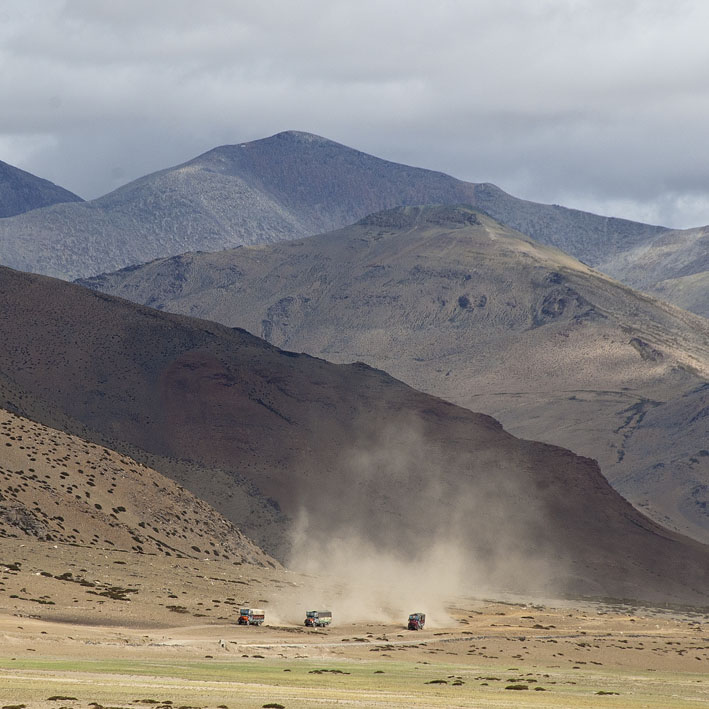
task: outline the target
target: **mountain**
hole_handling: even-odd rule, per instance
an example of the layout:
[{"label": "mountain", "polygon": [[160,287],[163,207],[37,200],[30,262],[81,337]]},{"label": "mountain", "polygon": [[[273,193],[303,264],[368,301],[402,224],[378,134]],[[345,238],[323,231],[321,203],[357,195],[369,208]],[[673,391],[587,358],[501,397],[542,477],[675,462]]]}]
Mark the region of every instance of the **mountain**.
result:
[{"label": "mountain", "polygon": [[[381,371],[362,364],[340,365],[281,350],[241,330],[154,310],[57,280],[1,268],[0,291],[5,306],[0,313],[0,369],[5,379],[3,407],[18,411],[33,407],[43,425],[65,416],[101,436],[129,443],[136,451],[225,471],[238,482],[244,477],[288,517],[291,546],[327,567],[337,546],[348,568],[370,569],[377,559],[417,565],[430,572],[465,575],[465,589],[499,588],[705,603],[709,597],[709,548],[659,526],[633,508],[608,485],[595,462],[557,447],[513,437],[491,418],[416,391]],[[229,519],[257,542],[268,541],[273,524],[249,525],[236,518],[242,485],[211,488],[209,479],[201,479],[205,501],[218,498]],[[158,471],[171,475],[169,464]],[[376,228],[386,233],[386,222]]]},{"label": "mountain", "polygon": [[219,147],[181,165],[140,178],[99,199],[80,204],[57,205],[0,221],[0,263],[14,268],[69,279],[91,275],[190,251],[214,251],[235,246],[269,243],[311,235],[345,226],[371,213],[400,205],[470,203],[489,212],[493,217],[540,240],[562,248],[591,264],[606,255],[637,245],[666,229],[517,199],[490,184],[468,184],[445,174],[386,161],[312,134],[290,131],[253,142]]},{"label": "mountain", "polygon": [[273,566],[274,562],[250,542],[230,523],[204,502],[159,473],[112,451],[0,409],[0,536],[24,540],[32,539],[91,547],[172,556],[199,558],[208,557],[225,561]]},{"label": "mountain", "polygon": [[[274,500],[266,498],[253,484],[236,470],[225,470],[215,465],[204,466],[186,458],[156,453],[140,448],[123,438],[116,436],[112,425],[101,430],[91,426],[92,420],[85,423],[72,416],[51,400],[19,385],[0,368],[0,413],[4,408],[7,414],[42,423],[51,429],[69,434],[94,448],[97,445],[132,461],[132,466],[140,465],[147,471],[155,471],[155,475],[162,475],[189,490],[197,499],[209,501],[211,507],[242,530],[246,528],[258,535],[264,545],[277,552],[286,546],[286,519]],[[97,388],[91,395],[102,396]]]},{"label": "mountain", "polygon": [[539,244],[468,207],[411,207],[375,214],[344,230],[274,245],[183,255],[83,281],[84,285],[161,309],[246,328],[278,346],[340,362],[363,361],[383,369],[412,386],[465,407],[494,415],[515,435],[557,444],[598,460],[605,475],[617,489],[654,518],[709,542],[709,452],[709,322],[631,290],[555,249]]},{"label": "mountain", "polygon": [[599,269],[631,286],[705,317],[709,317],[709,226],[700,228],[670,231],[654,237],[642,244],[617,254],[611,255],[599,263]]},{"label": "mountain", "polygon": [[60,203],[82,202],[81,198],[47,180],[35,176],[25,171],[0,161],[0,218],[12,217],[32,210]]}]

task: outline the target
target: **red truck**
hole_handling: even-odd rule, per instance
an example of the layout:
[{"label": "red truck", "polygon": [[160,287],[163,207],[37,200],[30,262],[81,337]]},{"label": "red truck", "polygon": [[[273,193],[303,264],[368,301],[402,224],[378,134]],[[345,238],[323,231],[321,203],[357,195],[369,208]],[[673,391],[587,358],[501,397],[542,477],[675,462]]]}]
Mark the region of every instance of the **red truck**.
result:
[{"label": "red truck", "polygon": [[409,630],[420,630],[424,628],[425,622],[426,617],[424,613],[413,613],[409,615],[408,622],[408,626],[407,626]]}]

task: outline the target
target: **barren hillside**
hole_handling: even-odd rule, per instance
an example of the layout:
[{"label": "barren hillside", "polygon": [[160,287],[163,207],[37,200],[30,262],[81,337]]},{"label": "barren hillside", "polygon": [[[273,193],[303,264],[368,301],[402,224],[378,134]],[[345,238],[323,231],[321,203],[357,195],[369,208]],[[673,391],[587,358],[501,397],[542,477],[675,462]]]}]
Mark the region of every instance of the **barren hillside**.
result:
[{"label": "barren hillside", "polygon": [[365,361],[422,390],[500,419],[515,435],[558,444],[599,461],[604,474],[626,496],[661,521],[708,541],[709,416],[709,322],[633,291],[556,250],[542,245],[465,206],[396,209],[368,217],[355,225],[336,232],[266,247],[243,248],[210,254],[188,254],[84,281],[88,286],[159,308],[246,328],[278,346],[340,362]]},{"label": "barren hillside", "polygon": [[598,265],[601,270],[638,289],[705,317],[709,317],[709,227],[671,231],[657,236],[640,245],[618,254],[610,254]]},{"label": "barren hillside", "polygon": [[[0,369],[17,387],[10,403],[20,410],[25,404],[18,393],[46,403],[45,412],[59,411],[103,436],[109,436],[156,456],[188,460],[207,470],[214,466],[234,475],[235,482],[246,478],[290,517],[290,552],[369,574],[374,570],[357,564],[380,562],[393,569],[397,560],[426,566],[428,575],[459,574],[466,586],[670,600],[706,600],[709,583],[709,548],[673,533],[647,519],[611,489],[594,462],[557,447],[521,440],[505,432],[495,420],[421,393],[366,365],[339,366],[307,356],[285,352],[241,330],[160,312],[48,278],[0,269],[0,293],[6,306],[0,315]],[[213,488],[202,478],[203,496],[209,501],[219,499],[229,515],[229,495],[239,496],[244,488]],[[273,528],[248,524],[241,529],[256,541],[269,541]]]},{"label": "barren hillside", "polygon": [[25,540],[30,539],[92,547],[180,557],[213,558],[237,563],[272,564],[272,560],[242,535],[235,526],[226,520],[207,504],[159,473],[118,453],[0,409],[0,536]]}]

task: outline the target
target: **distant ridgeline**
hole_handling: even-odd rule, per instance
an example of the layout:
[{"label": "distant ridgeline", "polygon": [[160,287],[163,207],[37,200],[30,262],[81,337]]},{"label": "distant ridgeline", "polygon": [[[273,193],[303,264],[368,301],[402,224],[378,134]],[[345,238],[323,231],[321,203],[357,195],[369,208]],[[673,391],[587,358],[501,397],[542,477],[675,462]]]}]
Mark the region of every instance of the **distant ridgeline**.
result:
[{"label": "distant ridgeline", "polygon": [[496,219],[541,241],[557,246],[590,264],[642,243],[665,231],[663,228],[515,199],[490,183],[467,183],[442,173],[389,162],[311,134],[291,131],[248,143],[218,147],[186,163],[138,179],[102,197],[83,204],[57,204],[0,221],[0,263],[19,269],[70,279],[89,276],[164,257],[195,251],[216,251],[240,245],[270,243],[320,233],[351,224],[369,214],[400,205],[437,204],[468,204],[481,208]]}]

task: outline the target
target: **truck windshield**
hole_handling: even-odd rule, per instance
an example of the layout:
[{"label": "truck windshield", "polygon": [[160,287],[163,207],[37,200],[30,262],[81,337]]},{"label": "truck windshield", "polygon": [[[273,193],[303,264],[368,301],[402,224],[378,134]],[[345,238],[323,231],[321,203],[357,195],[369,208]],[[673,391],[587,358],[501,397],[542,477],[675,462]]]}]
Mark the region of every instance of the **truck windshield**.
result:
[{"label": "truck windshield", "polygon": [[317,611],[310,611],[306,612],[306,617],[316,617],[317,615]]},{"label": "truck windshield", "polygon": [[248,616],[249,614],[249,609],[240,609],[239,613],[241,614],[239,615],[244,615]]}]

